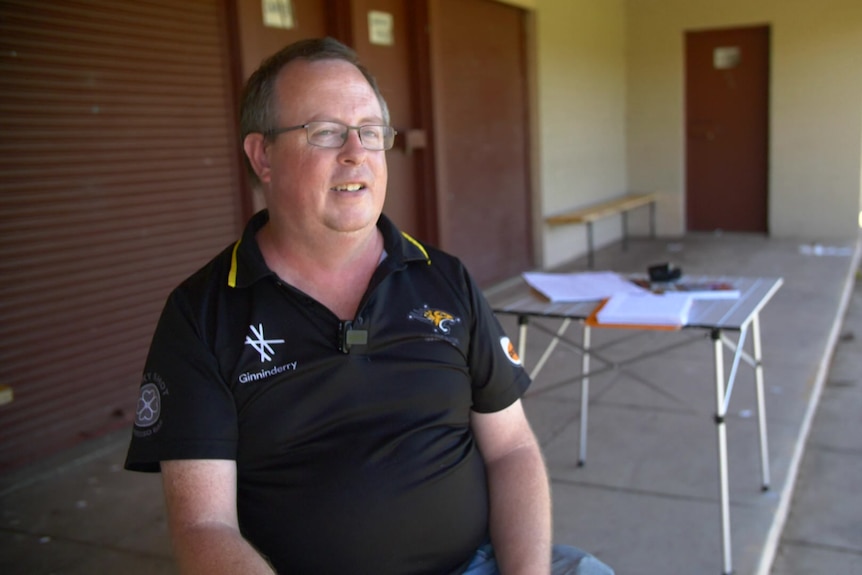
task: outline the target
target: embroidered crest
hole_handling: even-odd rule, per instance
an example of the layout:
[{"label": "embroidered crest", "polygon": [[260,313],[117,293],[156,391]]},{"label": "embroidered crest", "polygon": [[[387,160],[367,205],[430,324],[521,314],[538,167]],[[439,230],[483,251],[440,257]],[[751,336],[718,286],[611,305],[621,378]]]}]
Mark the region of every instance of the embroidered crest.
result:
[{"label": "embroidered crest", "polygon": [[426,305],[421,308],[412,310],[408,315],[409,319],[420,321],[433,326],[435,331],[444,334],[449,334],[454,324],[460,323],[460,318],[456,317],[452,314],[443,310],[430,308]]}]

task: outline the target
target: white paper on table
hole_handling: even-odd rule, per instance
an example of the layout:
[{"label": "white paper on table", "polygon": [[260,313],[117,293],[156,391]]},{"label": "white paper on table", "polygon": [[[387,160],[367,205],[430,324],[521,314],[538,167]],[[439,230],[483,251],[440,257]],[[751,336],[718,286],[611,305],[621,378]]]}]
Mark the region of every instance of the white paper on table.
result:
[{"label": "white paper on table", "polygon": [[710,300],[718,300],[737,299],[741,296],[741,292],[738,290],[713,290],[709,291],[701,291],[677,292],[681,294],[687,295],[693,299]]},{"label": "white paper on table", "polygon": [[526,272],[522,274],[526,282],[554,302],[564,302],[595,301],[607,298],[619,293],[650,293],[645,289],[636,285],[619,274],[612,272],[604,271],[600,272],[555,273]]},{"label": "white paper on table", "polygon": [[611,296],[595,317],[600,324],[663,325],[679,326],[686,325],[693,298],[689,294],[681,293],[675,293],[655,294],[648,292],[639,294],[625,293],[619,293]]},{"label": "white paper on table", "polygon": [[732,284],[728,282],[719,280],[693,281],[683,277],[682,280],[663,284],[656,284],[652,286],[655,293],[683,293],[688,295],[695,299],[737,299],[742,296],[740,290],[734,288]]}]

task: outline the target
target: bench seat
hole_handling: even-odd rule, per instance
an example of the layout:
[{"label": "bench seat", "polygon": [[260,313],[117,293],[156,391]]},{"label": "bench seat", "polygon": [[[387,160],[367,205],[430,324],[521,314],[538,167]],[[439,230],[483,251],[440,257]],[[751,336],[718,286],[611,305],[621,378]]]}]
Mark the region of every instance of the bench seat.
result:
[{"label": "bench seat", "polygon": [[622,216],[623,230],[623,249],[627,248],[627,212],[640,207],[649,206],[650,210],[650,237],[655,237],[655,204],[659,195],[655,192],[632,193],[595,204],[570,210],[544,218],[547,224],[553,226],[569,224],[586,224],[587,229],[588,267],[592,269],[594,257],[593,234],[592,225],[595,221],[618,214]]}]

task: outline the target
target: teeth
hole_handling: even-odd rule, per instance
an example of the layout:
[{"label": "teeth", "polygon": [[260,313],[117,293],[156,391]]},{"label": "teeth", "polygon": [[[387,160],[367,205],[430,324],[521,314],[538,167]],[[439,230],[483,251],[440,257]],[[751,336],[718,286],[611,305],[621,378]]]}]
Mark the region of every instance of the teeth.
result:
[{"label": "teeth", "polygon": [[360,184],[347,184],[343,185],[335,186],[334,190],[341,191],[348,191],[352,192],[360,190],[363,186]]}]

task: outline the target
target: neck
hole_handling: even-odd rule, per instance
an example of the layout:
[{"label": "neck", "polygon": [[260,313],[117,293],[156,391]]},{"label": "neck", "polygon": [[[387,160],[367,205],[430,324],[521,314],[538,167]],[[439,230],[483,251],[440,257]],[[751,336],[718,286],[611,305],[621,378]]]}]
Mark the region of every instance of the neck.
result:
[{"label": "neck", "polygon": [[313,238],[308,235],[284,233],[269,222],[257,233],[257,240],[266,263],[280,278],[314,298],[327,307],[342,319],[353,318],[382,255],[383,247],[383,236],[376,226],[369,230],[347,233],[333,232],[322,238]]},{"label": "neck", "polygon": [[382,235],[376,226],[352,232],[327,231],[323,233],[311,233],[307,230],[276,226],[270,221],[257,233],[257,238],[268,264],[271,256],[278,263],[293,265],[309,265],[313,267],[336,270],[345,266],[352,267],[371,252],[376,251],[378,256],[382,247]]}]

